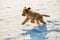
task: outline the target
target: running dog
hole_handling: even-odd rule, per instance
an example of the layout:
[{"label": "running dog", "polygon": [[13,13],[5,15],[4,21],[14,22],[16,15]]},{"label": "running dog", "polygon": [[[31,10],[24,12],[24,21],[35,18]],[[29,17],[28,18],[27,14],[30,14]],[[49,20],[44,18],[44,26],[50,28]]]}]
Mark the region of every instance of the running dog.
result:
[{"label": "running dog", "polygon": [[35,23],[35,19],[38,25],[40,22],[44,24],[46,24],[46,23],[43,18],[43,16],[47,17],[51,17],[48,15],[40,14],[36,12],[33,12],[30,7],[26,8],[25,6],[22,12],[22,16],[26,16],[26,19],[22,22],[22,26],[23,25],[30,20],[31,20],[31,23]]}]

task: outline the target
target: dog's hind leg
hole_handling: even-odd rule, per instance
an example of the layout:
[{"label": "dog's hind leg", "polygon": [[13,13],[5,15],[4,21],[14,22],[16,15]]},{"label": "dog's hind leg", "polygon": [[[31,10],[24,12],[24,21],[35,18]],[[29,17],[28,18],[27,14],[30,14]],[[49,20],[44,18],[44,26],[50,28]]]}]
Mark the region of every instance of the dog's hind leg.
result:
[{"label": "dog's hind leg", "polygon": [[40,19],[40,22],[44,24],[46,24],[46,22],[42,19]]}]

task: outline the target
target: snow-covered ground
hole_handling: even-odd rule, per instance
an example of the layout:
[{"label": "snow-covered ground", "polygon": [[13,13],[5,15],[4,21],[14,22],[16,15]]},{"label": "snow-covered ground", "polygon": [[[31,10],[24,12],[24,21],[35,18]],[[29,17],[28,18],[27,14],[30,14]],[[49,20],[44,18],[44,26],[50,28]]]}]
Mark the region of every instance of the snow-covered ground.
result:
[{"label": "snow-covered ground", "polygon": [[[60,0],[0,0],[0,40],[60,40]],[[23,7],[27,6],[25,7],[31,7],[33,11],[36,11],[43,14],[47,14],[51,16],[48,18],[44,17],[44,19],[47,23],[48,24],[36,25],[38,24],[33,24],[29,22],[28,21],[25,25],[21,25],[21,24],[23,21],[25,17],[21,16]]]}]

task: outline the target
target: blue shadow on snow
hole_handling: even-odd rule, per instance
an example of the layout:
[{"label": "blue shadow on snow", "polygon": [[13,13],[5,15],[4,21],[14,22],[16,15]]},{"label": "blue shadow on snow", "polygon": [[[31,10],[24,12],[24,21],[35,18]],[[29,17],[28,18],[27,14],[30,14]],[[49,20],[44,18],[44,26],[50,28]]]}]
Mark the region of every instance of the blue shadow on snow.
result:
[{"label": "blue shadow on snow", "polygon": [[53,30],[55,29],[49,30],[48,31],[46,26],[48,25],[44,24],[42,25],[38,25],[37,28],[35,28],[28,30],[27,31],[25,34],[22,35],[24,35],[27,34],[25,35],[29,34],[31,38],[31,40],[45,40],[49,38],[46,38],[47,33],[55,31],[56,32],[60,32],[60,30],[55,30],[57,29]]},{"label": "blue shadow on snow", "polygon": [[31,40],[45,40],[45,37],[47,33],[45,32],[47,31],[46,24],[42,24],[44,25],[38,25],[36,30],[35,28],[32,29],[27,31],[27,34],[29,34],[31,38]]}]

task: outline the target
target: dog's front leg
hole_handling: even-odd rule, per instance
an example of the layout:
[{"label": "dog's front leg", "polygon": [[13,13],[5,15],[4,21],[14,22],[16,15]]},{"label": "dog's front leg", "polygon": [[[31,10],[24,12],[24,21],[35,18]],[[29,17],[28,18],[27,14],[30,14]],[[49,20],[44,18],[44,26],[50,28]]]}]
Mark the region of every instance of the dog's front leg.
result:
[{"label": "dog's front leg", "polygon": [[29,19],[27,17],[22,23],[23,26]]},{"label": "dog's front leg", "polygon": [[39,24],[39,20],[37,18],[36,20],[37,24]]},{"label": "dog's front leg", "polygon": [[35,18],[31,19],[31,23],[35,23],[35,19],[33,19]]}]

